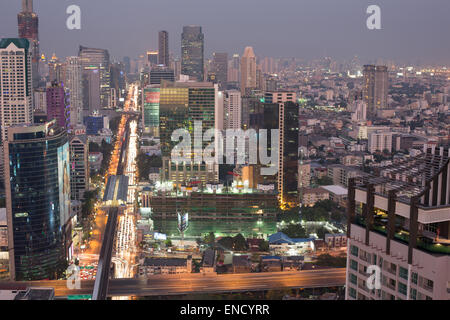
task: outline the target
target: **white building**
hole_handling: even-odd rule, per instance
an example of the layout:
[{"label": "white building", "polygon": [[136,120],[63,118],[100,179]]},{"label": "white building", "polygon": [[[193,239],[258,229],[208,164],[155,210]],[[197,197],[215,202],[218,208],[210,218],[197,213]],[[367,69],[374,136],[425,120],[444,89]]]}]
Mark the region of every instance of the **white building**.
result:
[{"label": "white building", "polygon": [[237,90],[229,90],[224,93],[224,100],[225,122],[224,129],[241,129],[242,123],[242,114],[241,93]]},{"label": "white building", "polygon": [[392,132],[373,132],[375,133],[370,133],[368,139],[368,150],[370,153],[374,153],[378,151],[382,152],[385,150],[389,151],[387,152],[392,152]]},{"label": "white building", "polygon": [[2,133],[2,140],[6,140],[7,136],[7,127],[19,124],[31,124],[33,121],[33,103],[32,80],[31,54],[29,41],[25,39],[2,39],[0,42],[0,59],[1,63],[0,74],[0,122]]}]

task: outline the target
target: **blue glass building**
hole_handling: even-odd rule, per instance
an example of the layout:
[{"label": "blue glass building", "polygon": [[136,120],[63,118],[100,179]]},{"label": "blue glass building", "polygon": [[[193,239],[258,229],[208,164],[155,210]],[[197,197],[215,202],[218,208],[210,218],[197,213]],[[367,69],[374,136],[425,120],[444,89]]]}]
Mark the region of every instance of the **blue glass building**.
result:
[{"label": "blue glass building", "polygon": [[58,275],[58,269],[64,267],[67,251],[67,230],[70,219],[70,174],[69,143],[66,131],[58,126],[52,121],[43,125],[29,126],[17,126],[8,128],[8,140],[5,144],[5,182],[8,226],[9,234],[10,270],[12,278],[18,281],[25,280],[56,279]]}]

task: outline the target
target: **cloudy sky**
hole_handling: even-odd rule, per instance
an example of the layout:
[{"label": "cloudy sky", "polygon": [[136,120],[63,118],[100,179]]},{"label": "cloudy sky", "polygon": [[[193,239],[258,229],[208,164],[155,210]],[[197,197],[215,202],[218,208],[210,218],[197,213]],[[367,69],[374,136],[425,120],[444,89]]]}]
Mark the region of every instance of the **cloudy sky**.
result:
[{"label": "cloudy sky", "polygon": [[[208,58],[213,51],[243,54],[244,46],[251,45],[258,56],[311,58],[329,56],[346,60],[357,54],[364,61],[372,61],[378,58],[415,63],[450,63],[450,0],[249,0],[34,0],[34,11],[39,14],[41,50],[48,55],[54,52],[59,56],[76,55],[79,45],[107,48],[112,56],[120,59],[124,56],[135,57],[149,49],[157,49],[157,31],[168,30],[170,40],[170,51],[180,57],[180,38],[183,25],[202,25],[205,36],[205,52]],[[20,10],[22,0],[0,0],[0,37],[17,37],[17,14]],[[82,30],[67,30],[66,25],[66,8],[72,4],[80,5],[82,15]],[[381,7],[382,30],[368,30],[366,26],[366,8],[373,3]]]}]

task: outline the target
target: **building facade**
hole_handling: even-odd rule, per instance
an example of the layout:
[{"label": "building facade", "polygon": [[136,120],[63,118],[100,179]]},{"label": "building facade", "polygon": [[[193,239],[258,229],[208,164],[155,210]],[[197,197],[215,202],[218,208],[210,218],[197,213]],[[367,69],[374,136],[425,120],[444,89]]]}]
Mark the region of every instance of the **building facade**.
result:
[{"label": "building facade", "polygon": [[182,35],[181,40],[181,72],[183,75],[187,75],[194,80],[200,81],[204,81],[204,35],[202,32],[202,26],[184,26]]},{"label": "building facade", "polygon": [[[382,168],[379,176],[369,176],[362,179],[351,179],[348,191],[348,225],[347,229],[348,245],[346,299],[357,300],[450,300],[450,294],[450,187],[450,157],[448,148],[425,148],[424,153],[412,158],[404,158],[402,162]],[[369,277],[369,267],[373,269],[378,267],[380,271],[378,278],[380,286],[368,287]]]},{"label": "building facade", "polygon": [[5,180],[7,215],[9,235],[10,269],[12,280],[31,280],[56,279],[58,275],[58,269],[69,255],[70,241],[70,175],[69,144],[66,131],[56,125],[54,121],[43,125],[33,126],[19,126],[11,127],[8,131],[8,142],[4,145],[5,168]]}]

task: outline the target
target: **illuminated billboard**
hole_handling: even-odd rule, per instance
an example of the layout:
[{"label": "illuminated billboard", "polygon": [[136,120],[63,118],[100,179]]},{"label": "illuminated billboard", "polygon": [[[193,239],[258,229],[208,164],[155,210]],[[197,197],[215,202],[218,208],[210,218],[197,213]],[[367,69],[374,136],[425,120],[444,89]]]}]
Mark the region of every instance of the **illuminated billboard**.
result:
[{"label": "illuminated billboard", "polygon": [[58,176],[59,194],[60,212],[60,216],[61,226],[67,223],[70,217],[70,194],[71,196],[70,187],[70,173],[69,150],[69,144],[68,142],[62,146],[58,148]]}]

